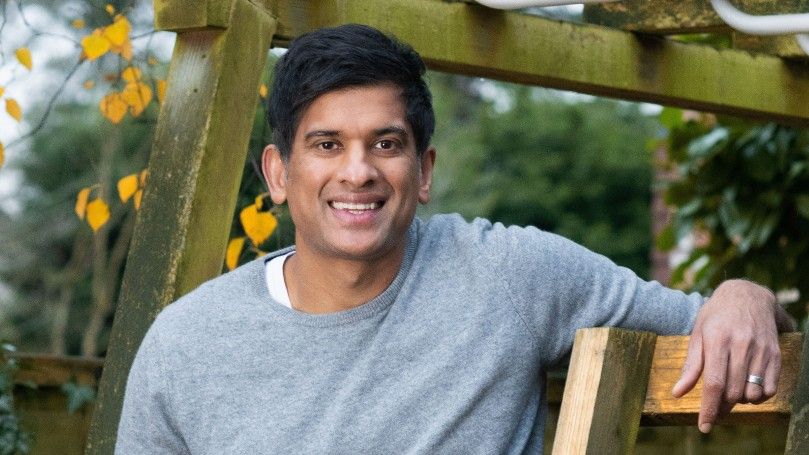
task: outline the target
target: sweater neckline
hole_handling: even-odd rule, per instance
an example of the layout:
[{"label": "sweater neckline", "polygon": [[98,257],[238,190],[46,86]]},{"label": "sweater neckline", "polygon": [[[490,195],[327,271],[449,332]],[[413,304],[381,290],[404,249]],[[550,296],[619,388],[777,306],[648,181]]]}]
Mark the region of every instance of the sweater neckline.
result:
[{"label": "sweater neckline", "polygon": [[264,277],[264,263],[275,257],[294,251],[294,245],[272,253],[256,263],[257,270],[251,274],[260,299],[276,315],[293,323],[315,327],[326,327],[350,324],[373,316],[386,309],[395,301],[408,275],[414,261],[418,240],[418,219],[414,219],[407,232],[404,254],[401,265],[394,279],[382,293],[368,302],[348,310],[330,313],[318,314],[310,314],[287,307],[272,299],[269,294]]}]

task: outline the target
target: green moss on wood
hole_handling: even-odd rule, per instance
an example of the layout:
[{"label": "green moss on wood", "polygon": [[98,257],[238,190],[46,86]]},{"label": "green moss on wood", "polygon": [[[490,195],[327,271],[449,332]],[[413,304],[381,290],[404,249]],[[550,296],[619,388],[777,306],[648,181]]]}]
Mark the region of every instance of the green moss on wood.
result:
[{"label": "green moss on wood", "polygon": [[277,0],[275,7],[279,23],[276,40],[282,42],[316,28],[351,22],[365,23],[392,33],[414,46],[434,69],[612,97],[643,101],[809,126],[809,66],[733,50],[716,50],[706,46],[674,42],[656,37],[644,37],[622,31],[593,25],[566,23],[513,12],[494,10],[478,5],[427,0],[388,0],[386,8],[379,8],[370,0],[336,0],[328,2]]}]

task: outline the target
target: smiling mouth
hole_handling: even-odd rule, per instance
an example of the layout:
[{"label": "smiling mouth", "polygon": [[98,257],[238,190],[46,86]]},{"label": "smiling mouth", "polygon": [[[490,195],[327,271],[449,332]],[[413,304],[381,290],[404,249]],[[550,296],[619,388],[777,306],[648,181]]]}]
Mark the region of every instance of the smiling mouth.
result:
[{"label": "smiling mouth", "polygon": [[360,203],[351,203],[347,202],[331,201],[329,204],[331,207],[337,210],[344,210],[349,212],[353,214],[361,214],[371,210],[375,210],[381,207],[383,204],[382,202]]}]

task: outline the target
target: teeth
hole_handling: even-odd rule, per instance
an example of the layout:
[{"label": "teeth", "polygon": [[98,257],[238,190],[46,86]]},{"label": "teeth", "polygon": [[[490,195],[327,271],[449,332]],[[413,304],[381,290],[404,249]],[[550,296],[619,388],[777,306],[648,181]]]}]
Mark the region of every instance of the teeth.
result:
[{"label": "teeth", "polygon": [[358,203],[354,203],[340,202],[334,201],[336,202],[332,202],[332,207],[338,210],[348,210],[352,211],[365,210],[370,210],[378,208],[380,204],[377,202],[362,204]]}]

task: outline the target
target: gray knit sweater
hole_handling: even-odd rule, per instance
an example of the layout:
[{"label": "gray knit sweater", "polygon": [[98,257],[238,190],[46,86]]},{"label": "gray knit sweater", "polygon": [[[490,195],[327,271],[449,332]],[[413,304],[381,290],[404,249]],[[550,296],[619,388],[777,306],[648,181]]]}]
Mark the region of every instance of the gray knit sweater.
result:
[{"label": "gray knit sweater", "polygon": [[116,452],[122,454],[261,454],[268,453],[323,454],[541,453],[545,411],[545,370],[569,352],[576,328],[595,326],[618,326],[667,334],[688,333],[702,299],[697,293],[689,296],[637,278],[631,271],[556,235],[529,228],[507,227],[480,219],[468,224],[458,216],[435,216],[427,222],[413,221],[401,269],[389,287],[372,301],[349,311],[320,315],[303,314],[270,300],[264,280],[263,261],[257,260],[205,284],[165,309],[150,328],[139,350],[128,381]]}]

